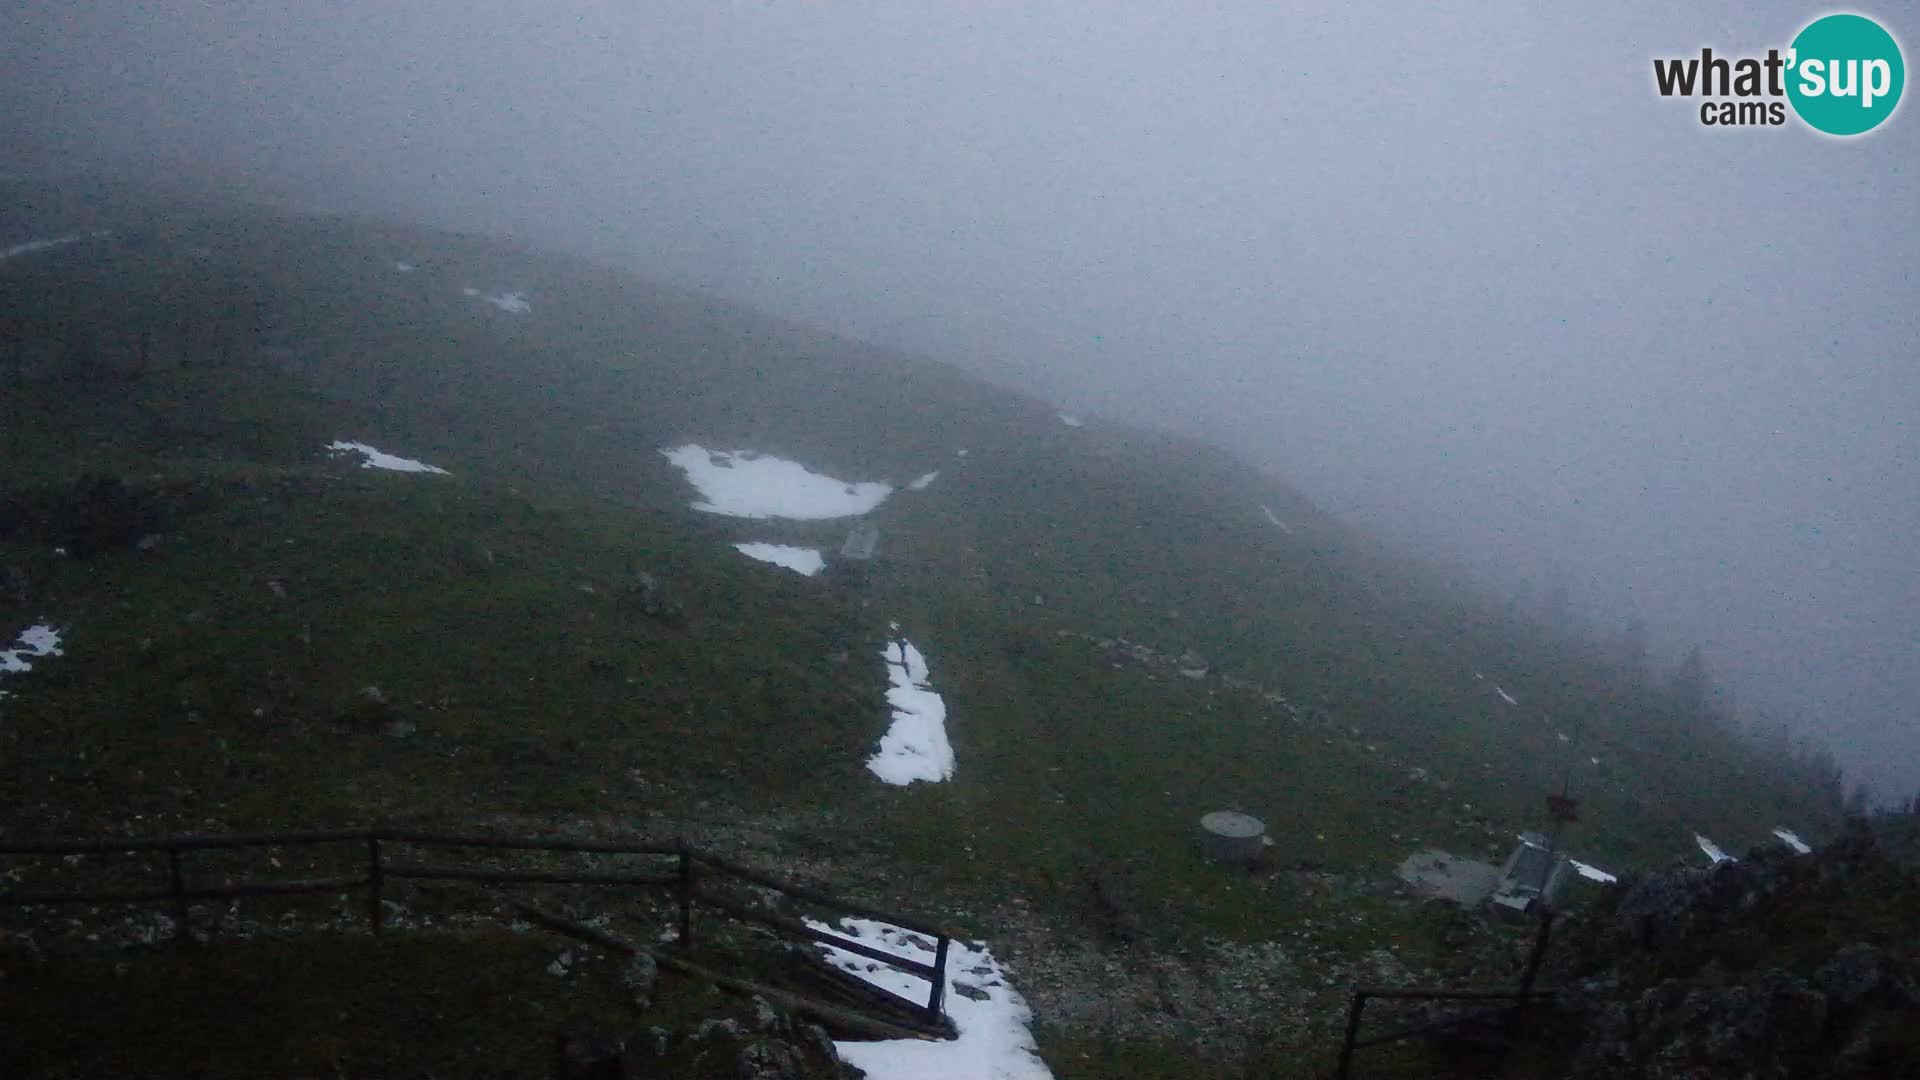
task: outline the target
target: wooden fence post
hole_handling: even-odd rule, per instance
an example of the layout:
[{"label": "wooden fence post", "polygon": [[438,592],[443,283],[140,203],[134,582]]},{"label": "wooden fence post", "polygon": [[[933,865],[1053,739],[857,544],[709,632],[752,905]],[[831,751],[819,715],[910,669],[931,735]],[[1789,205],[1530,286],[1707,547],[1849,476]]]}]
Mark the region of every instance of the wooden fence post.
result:
[{"label": "wooden fence post", "polygon": [[371,929],[374,934],[380,934],[384,928],[383,894],[384,875],[380,839],[378,833],[368,835],[369,916]]},{"label": "wooden fence post", "polygon": [[940,935],[937,939],[934,976],[927,1006],[928,1020],[930,1024],[938,1024],[941,1018],[947,980],[946,975],[948,958],[951,939],[945,935]]},{"label": "wooden fence post", "polygon": [[192,943],[190,928],[190,912],[178,848],[168,847],[167,852],[171,889],[173,897],[176,924],[174,937],[177,944],[184,946]]}]

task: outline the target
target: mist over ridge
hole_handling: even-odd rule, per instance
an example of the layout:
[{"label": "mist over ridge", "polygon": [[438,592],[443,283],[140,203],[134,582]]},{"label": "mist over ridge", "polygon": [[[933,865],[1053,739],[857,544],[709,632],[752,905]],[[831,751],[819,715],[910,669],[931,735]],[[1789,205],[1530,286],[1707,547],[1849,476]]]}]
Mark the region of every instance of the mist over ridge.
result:
[{"label": "mist over ridge", "polygon": [[870,342],[949,360],[1087,415],[1163,426],[1217,443],[1298,485],[1323,506],[1538,612],[1566,597],[1568,618],[1607,638],[1641,617],[1669,667],[1694,643],[1739,703],[1832,744],[1851,773],[1895,797],[1920,788],[1920,737],[1913,728],[1920,579],[1910,540],[1920,528],[1916,277],[1919,135],[1910,106],[1874,135],[1843,143],[1801,129],[1713,131],[1653,92],[1648,58],[1714,47],[1755,52],[1783,43],[1814,10],[1778,4],[1552,14],[1461,5],[1369,14],[1237,4],[1202,13],[1129,5],[632,5],[388,4],[362,0],[315,11],[267,3],[64,6],[5,16],[0,51],[16,106],[0,127],[22,173],[98,166],[317,209],[420,221],[578,252]]}]

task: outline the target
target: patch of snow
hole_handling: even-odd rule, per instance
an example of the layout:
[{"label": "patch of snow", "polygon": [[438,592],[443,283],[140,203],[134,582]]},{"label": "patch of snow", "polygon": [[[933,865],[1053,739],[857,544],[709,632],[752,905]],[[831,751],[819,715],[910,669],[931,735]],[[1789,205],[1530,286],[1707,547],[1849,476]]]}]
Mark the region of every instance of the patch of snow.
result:
[{"label": "patch of snow", "polygon": [[1564,743],[1570,743],[1570,738],[1565,732],[1560,732],[1558,735],[1558,740]]},{"label": "patch of snow", "polygon": [[1696,833],[1695,838],[1697,845],[1713,864],[1737,860],[1727,854],[1712,841],[1700,834]]},{"label": "patch of snow", "polygon": [[1277,516],[1269,507],[1262,505],[1261,509],[1270,523],[1278,527],[1284,532],[1290,535],[1293,531],[1291,527]]},{"label": "patch of snow", "polygon": [[1578,860],[1569,859],[1569,863],[1576,869],[1581,876],[1597,882],[1608,884],[1617,883],[1617,876]]},{"label": "patch of snow", "polygon": [[894,489],[886,483],[850,483],[808,470],[796,462],[746,451],[708,451],[694,443],[660,452],[684,472],[703,498],[692,505],[695,510],[731,516],[753,518],[826,519],[867,514],[891,495]]},{"label": "patch of snow", "polygon": [[1774,828],[1773,834],[1785,843],[1797,854],[1808,854],[1812,853],[1812,848],[1801,839],[1795,832],[1782,828]]},{"label": "patch of snow", "polygon": [[928,668],[923,653],[902,637],[883,649],[891,684],[886,697],[893,710],[892,724],[866,768],[886,783],[902,786],[918,781],[938,782],[952,779],[956,761],[945,731],[946,710],[943,699],[928,686]]},{"label": "patch of snow", "polygon": [[397,471],[449,475],[446,470],[415,460],[388,454],[363,443],[336,440],[326,448],[336,456],[357,453],[364,457],[360,467]]},{"label": "patch of snow", "polygon": [[14,648],[0,651],[0,673],[14,673],[30,671],[33,666],[28,659],[63,655],[60,631],[47,624],[36,624],[21,632]]},{"label": "patch of snow", "polygon": [[0,261],[6,260],[44,250],[65,246],[88,238],[107,235],[105,229],[91,233],[74,233],[48,239],[29,241],[0,249]]},{"label": "patch of snow", "polygon": [[485,294],[472,286],[462,288],[463,295],[481,300],[511,314],[525,314],[531,312],[531,305],[524,291],[508,291],[495,294]]},{"label": "patch of snow", "polygon": [[1478,681],[1484,681],[1484,675],[1477,671],[1473,673],[1474,678]]},{"label": "patch of snow", "polygon": [[392,264],[395,270],[402,273],[409,273],[416,270],[417,266],[408,262],[400,260],[395,260]]},{"label": "patch of snow", "polygon": [[1598,767],[1601,763],[1600,759],[1596,756],[1591,756],[1590,759],[1591,764]]},{"label": "patch of snow", "polygon": [[[959,1036],[953,1040],[935,1041],[916,1039],[835,1042],[840,1058],[865,1071],[872,1080],[1052,1080],[1051,1072],[1039,1056],[1029,1028],[1033,1013],[1022,996],[1008,983],[1005,972],[983,943],[953,940],[949,949],[944,1007]],[[867,982],[911,1001],[926,1002],[931,985],[929,980],[823,943],[819,944],[828,962]],[[932,941],[874,920],[843,918],[838,927],[808,920],[811,928],[854,938],[930,966],[936,953]]]},{"label": "patch of snow", "polygon": [[1517,706],[1519,702],[1502,688],[1496,685],[1495,690],[1499,697],[1511,706]]},{"label": "patch of snow", "polygon": [[924,490],[934,482],[939,477],[939,470],[926,473],[907,484],[908,490],[919,491]]},{"label": "patch of snow", "polygon": [[969,450],[965,448],[958,448],[956,451],[956,457],[964,458],[968,456]]},{"label": "patch of snow", "polygon": [[735,549],[753,559],[785,567],[806,576],[812,576],[824,569],[824,559],[819,550],[795,546],[766,543],[735,543]]},{"label": "patch of snow", "polygon": [[1079,428],[1084,426],[1084,421],[1076,416],[1060,411],[1057,415],[1058,419],[1065,425],[1072,428]]}]

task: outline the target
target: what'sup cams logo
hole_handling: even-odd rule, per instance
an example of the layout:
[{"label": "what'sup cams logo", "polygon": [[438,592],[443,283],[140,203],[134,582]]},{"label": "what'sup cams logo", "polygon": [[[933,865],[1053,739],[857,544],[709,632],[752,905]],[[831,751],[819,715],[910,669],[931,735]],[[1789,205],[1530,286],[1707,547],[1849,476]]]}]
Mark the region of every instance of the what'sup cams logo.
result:
[{"label": "what'sup cams logo", "polygon": [[1808,126],[1826,135],[1842,137],[1862,135],[1882,125],[1896,110],[1904,89],[1905,63],[1898,41],[1875,20],[1856,14],[1829,14],[1806,24],[1785,50],[1769,48],[1764,57],[1723,57],[1704,47],[1697,56],[1653,59],[1654,83],[1661,97],[1702,98],[1698,111],[1699,123],[1712,127],[1785,125],[1789,110]]}]

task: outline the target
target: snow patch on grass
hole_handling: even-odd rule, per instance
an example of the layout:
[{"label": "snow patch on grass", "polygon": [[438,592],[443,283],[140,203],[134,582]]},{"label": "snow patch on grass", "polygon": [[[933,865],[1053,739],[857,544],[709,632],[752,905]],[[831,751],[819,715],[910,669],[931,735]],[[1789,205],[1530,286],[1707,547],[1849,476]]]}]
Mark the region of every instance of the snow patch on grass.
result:
[{"label": "snow patch on grass", "polygon": [[940,474],[938,470],[921,475],[907,485],[908,490],[917,491],[923,491],[934,482]]},{"label": "snow patch on grass", "polygon": [[885,783],[903,786],[916,781],[939,782],[952,779],[956,761],[945,731],[946,710],[943,699],[928,686],[928,666],[922,653],[903,637],[883,648],[891,683],[887,696],[894,718],[875,755],[867,763],[867,768]]},{"label": "snow patch on grass", "polygon": [[1700,834],[1696,833],[1695,840],[1701,851],[1716,865],[1722,862],[1737,861],[1733,857],[1728,855],[1712,841]]},{"label": "snow patch on grass", "polygon": [[469,286],[462,289],[463,295],[481,300],[511,314],[528,314],[532,309],[526,293],[522,291],[508,291],[495,294],[486,294],[475,288]]},{"label": "snow patch on grass", "polygon": [[1269,507],[1262,505],[1262,509],[1268,521],[1275,526],[1279,528],[1285,533],[1291,535],[1294,531],[1288,524],[1278,517]]},{"label": "snow patch on grass", "polygon": [[109,230],[96,230],[89,233],[73,233],[47,239],[29,241],[0,249],[0,261],[6,260],[40,251],[66,246],[85,239],[101,237],[111,234]]},{"label": "snow patch on grass", "polygon": [[737,517],[818,520],[866,514],[891,495],[894,489],[886,483],[851,483],[813,472],[796,462],[746,451],[709,451],[695,443],[660,451],[670,462],[682,469],[703,499],[692,504],[695,510]]},{"label": "snow patch on grass", "polygon": [[1497,686],[1495,688],[1497,695],[1510,706],[1516,706],[1520,703],[1501,687]]},{"label": "snow patch on grass", "polygon": [[812,576],[824,569],[824,559],[819,550],[795,546],[756,542],[750,543],[734,543],[736,550],[751,558],[787,568],[806,576]]},{"label": "snow patch on grass", "polygon": [[417,265],[401,260],[396,260],[391,264],[395,270],[402,273],[411,273],[418,269]]},{"label": "snow patch on grass", "polygon": [[1058,412],[1057,417],[1061,423],[1071,428],[1080,428],[1084,426],[1084,421],[1078,417],[1064,412]]},{"label": "snow patch on grass", "polygon": [[1797,854],[1808,854],[1812,853],[1812,848],[1807,844],[1793,831],[1777,827],[1771,831],[1775,836],[1785,843]]},{"label": "snow patch on grass", "polygon": [[1597,882],[1608,884],[1617,883],[1617,876],[1593,866],[1574,859],[1569,859],[1569,863],[1576,869],[1581,876]]},{"label": "snow patch on grass", "polygon": [[0,674],[9,674],[30,671],[34,666],[30,661],[38,658],[63,655],[60,630],[46,624],[35,624],[20,633],[13,648],[0,651]]},{"label": "snow patch on grass", "polygon": [[[949,949],[944,1004],[959,1036],[951,1041],[903,1040],[835,1042],[840,1058],[865,1071],[872,1080],[1051,1080],[1053,1074],[1039,1057],[1029,1026],[1033,1015],[1024,998],[1009,984],[1004,971],[983,943],[953,940]],[[935,945],[923,937],[877,921],[844,917],[838,926],[807,920],[813,929],[859,939],[863,943],[931,966],[935,957]],[[822,943],[826,961],[869,983],[912,1001],[926,1002],[931,986],[930,980]]]},{"label": "snow patch on grass", "polygon": [[360,467],[395,471],[449,475],[446,470],[415,460],[389,454],[362,443],[336,440],[326,448],[336,457],[351,454],[358,454],[364,457]]}]

